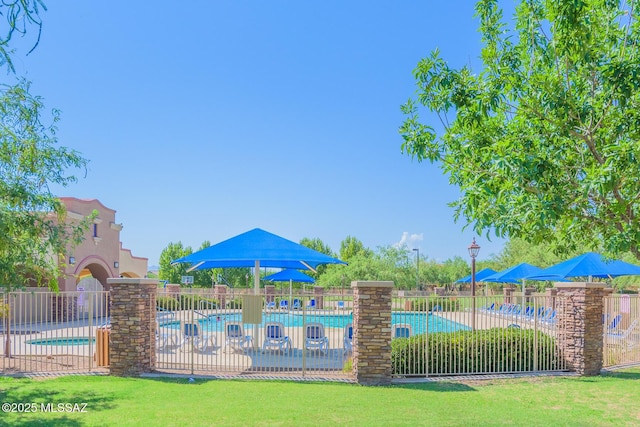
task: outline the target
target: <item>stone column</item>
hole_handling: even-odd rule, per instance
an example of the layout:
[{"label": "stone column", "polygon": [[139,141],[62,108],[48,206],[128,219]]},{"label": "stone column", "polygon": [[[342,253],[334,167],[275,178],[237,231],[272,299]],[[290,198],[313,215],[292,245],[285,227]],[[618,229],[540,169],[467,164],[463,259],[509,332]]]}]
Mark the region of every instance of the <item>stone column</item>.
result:
[{"label": "stone column", "polygon": [[276,301],[275,300],[275,286],[273,285],[265,285],[265,299],[267,303]]},{"label": "stone column", "polygon": [[166,295],[174,298],[178,300],[180,299],[180,284],[167,284],[166,287]]},{"label": "stone column", "polygon": [[603,327],[602,323],[603,307],[604,284],[600,283],[570,282],[558,282],[553,285],[557,288],[556,310],[557,314],[556,332],[558,345],[569,369],[574,371],[583,376],[590,376],[599,375],[602,368],[603,356]]},{"label": "stone column", "polygon": [[111,316],[111,326],[109,350],[109,358],[111,375],[118,376],[138,376],[145,372],[150,372],[155,368],[156,356],[156,301],[158,280],[154,279],[126,278],[111,278],[106,280],[110,287],[112,301]]},{"label": "stone column", "polygon": [[556,308],[556,297],[558,292],[558,288],[547,288],[545,294],[545,303],[544,307],[549,307],[555,310]]},{"label": "stone column", "polygon": [[353,366],[355,379],[359,384],[368,385],[383,385],[390,384],[392,376],[391,353],[391,311],[393,282],[365,281],[354,281],[351,285],[353,292]]},{"label": "stone column", "polygon": [[226,306],[226,296],[227,286],[225,285],[216,285],[215,287],[214,294],[214,298],[219,301],[217,302],[219,303],[218,307],[221,308],[225,308]]},{"label": "stone column", "polygon": [[314,287],[314,298],[316,301],[316,308],[318,309],[322,309],[323,307],[323,302],[324,288],[319,286],[315,286],[317,287]]},{"label": "stone column", "polygon": [[505,304],[509,304],[513,303],[513,296],[514,288],[510,286],[505,286],[503,289],[504,298],[504,302]]}]

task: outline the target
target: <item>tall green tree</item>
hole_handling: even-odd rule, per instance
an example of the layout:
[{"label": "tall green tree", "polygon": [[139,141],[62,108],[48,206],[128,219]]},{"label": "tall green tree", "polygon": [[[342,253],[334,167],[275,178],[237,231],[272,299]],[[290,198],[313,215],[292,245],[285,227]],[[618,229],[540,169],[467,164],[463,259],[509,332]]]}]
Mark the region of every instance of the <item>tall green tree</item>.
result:
[{"label": "tall green tree", "polygon": [[[438,163],[451,182],[461,189],[462,196],[452,203],[456,219],[463,218],[478,232],[493,230],[500,236],[517,237],[533,243],[552,242],[556,251],[569,251],[581,248],[598,249],[613,256],[630,250],[640,260],[640,167],[640,25],[638,21],[640,1],[572,0],[523,0],[518,4],[513,20],[506,21],[497,0],[480,0],[476,7],[483,47],[481,55],[482,69],[473,71],[470,66],[452,69],[436,50],[419,63],[414,73],[418,86],[417,95],[402,107],[406,117],[400,129],[403,139],[402,150],[417,159]],[[423,123],[418,115],[426,110],[436,113],[438,119]]]},{"label": "tall green tree", "polygon": [[372,253],[370,249],[366,248],[360,240],[353,236],[347,236],[341,243],[339,257],[342,261],[349,262],[350,259],[357,255],[362,253],[366,256]]},{"label": "tall green tree", "polygon": [[[0,284],[8,293],[15,287],[46,282],[52,289],[57,290],[58,284],[57,279],[63,273],[64,255],[68,249],[81,241],[90,221],[95,214],[81,222],[67,220],[65,205],[50,191],[52,185],[65,187],[77,181],[69,169],[86,169],[87,160],[82,157],[80,153],[58,145],[55,127],[60,117],[58,110],[46,111],[42,98],[30,94],[30,84],[19,77],[15,84],[0,84]],[[0,30],[0,67],[6,67],[10,75],[14,70],[12,59],[14,52],[11,46],[12,38],[17,34],[23,35],[35,27],[39,38],[41,23],[39,14],[45,6],[38,0],[15,0],[0,3],[0,14],[6,21]],[[6,333],[5,356],[10,357],[10,336]],[[8,324],[10,311],[7,309],[4,319]]]},{"label": "tall green tree", "polygon": [[[307,238],[305,237],[300,240],[299,244],[307,247],[332,257],[336,257],[336,256],[332,249],[319,238]],[[304,272],[315,279],[317,279],[326,271],[327,267],[326,265],[319,265],[316,269],[317,273],[311,272]]]},{"label": "tall green tree", "polygon": [[165,249],[162,250],[159,260],[159,270],[158,275],[160,280],[167,280],[169,283],[180,284],[182,276],[191,275],[186,270],[191,266],[185,263],[180,263],[175,265],[171,265],[172,261],[185,256],[189,255],[194,252],[190,246],[184,247],[181,242],[174,243],[170,242]]}]

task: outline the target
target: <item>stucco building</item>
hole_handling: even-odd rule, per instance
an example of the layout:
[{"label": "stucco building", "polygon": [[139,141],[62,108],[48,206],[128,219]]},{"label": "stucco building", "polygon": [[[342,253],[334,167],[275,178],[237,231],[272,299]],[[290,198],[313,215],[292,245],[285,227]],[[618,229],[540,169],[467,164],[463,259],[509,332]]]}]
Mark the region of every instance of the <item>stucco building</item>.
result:
[{"label": "stucco building", "polygon": [[69,249],[59,263],[66,264],[64,276],[59,279],[59,291],[74,291],[80,288],[84,290],[109,290],[106,278],[121,277],[138,278],[143,277],[147,274],[148,258],[134,256],[129,249],[123,248],[120,235],[123,225],[116,222],[116,211],[103,205],[100,201],[95,199],[89,200],[70,197],[59,198],[67,207],[67,221],[79,221],[88,216],[96,209],[98,215],[89,228],[83,242],[74,248]]}]

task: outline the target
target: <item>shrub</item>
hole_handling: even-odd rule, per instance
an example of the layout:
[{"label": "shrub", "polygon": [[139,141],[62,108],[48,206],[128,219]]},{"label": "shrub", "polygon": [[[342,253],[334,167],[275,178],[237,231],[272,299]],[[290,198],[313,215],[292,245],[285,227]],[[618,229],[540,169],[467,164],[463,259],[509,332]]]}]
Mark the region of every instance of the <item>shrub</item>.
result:
[{"label": "shrub", "polygon": [[[409,338],[399,338],[392,340],[392,368],[394,374],[415,375],[455,373],[534,371],[535,331],[510,328],[494,328],[489,330],[469,331],[460,331],[451,333],[443,332],[417,335]],[[537,340],[538,350],[538,369],[559,369],[559,359],[554,339],[543,332],[538,332]]]},{"label": "shrub", "polygon": [[159,309],[172,311],[181,309],[180,308],[180,304],[178,300],[172,297],[168,296],[162,296],[157,298],[156,304]]},{"label": "shrub", "polygon": [[240,298],[236,298],[227,302],[227,307],[230,309],[241,309],[242,307],[242,299]]},{"label": "shrub", "polygon": [[410,311],[458,311],[460,307],[459,301],[453,298],[435,298],[431,297],[433,298],[411,300],[411,307]]}]

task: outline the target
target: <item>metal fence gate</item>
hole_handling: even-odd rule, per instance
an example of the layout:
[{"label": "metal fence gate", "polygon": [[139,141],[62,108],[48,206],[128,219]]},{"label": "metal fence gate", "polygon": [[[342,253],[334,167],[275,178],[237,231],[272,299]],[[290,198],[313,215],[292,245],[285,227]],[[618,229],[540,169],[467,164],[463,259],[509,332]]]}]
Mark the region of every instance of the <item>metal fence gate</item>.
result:
[{"label": "metal fence gate", "polygon": [[636,295],[621,294],[623,295],[611,295],[604,298],[603,332],[603,366],[610,367],[631,365],[640,363],[640,296]]},{"label": "metal fence gate", "polygon": [[0,295],[0,341],[2,342],[0,360],[0,370],[1,374],[55,372],[65,371],[82,372],[105,370],[96,362],[96,331],[98,327],[108,323],[108,309],[109,293],[104,291],[80,291],[55,293],[42,288],[29,288],[25,291],[13,292]]},{"label": "metal fence gate", "polygon": [[274,295],[226,294],[222,300],[215,298],[211,290],[183,290],[179,293],[160,292],[157,297],[156,367],[159,371],[231,375],[277,375],[315,377],[349,378],[351,358],[349,332],[345,341],[345,330],[349,330],[352,320],[352,306],[351,297],[346,295],[324,295],[320,297],[308,294],[290,292],[286,290]]},{"label": "metal fence gate", "polygon": [[440,375],[458,375],[564,371],[566,367],[556,340],[556,331],[559,327],[557,313],[562,300],[556,297],[514,296],[511,301],[505,303],[503,297],[430,296],[418,298],[394,298],[392,316],[392,361],[393,375],[397,377],[424,377]]}]

